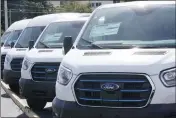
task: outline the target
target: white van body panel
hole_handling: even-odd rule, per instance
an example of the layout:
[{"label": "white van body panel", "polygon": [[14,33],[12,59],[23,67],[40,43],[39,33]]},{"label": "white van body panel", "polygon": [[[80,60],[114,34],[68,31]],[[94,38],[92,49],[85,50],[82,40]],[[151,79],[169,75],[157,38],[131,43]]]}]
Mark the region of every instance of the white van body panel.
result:
[{"label": "white van body panel", "polygon": [[[78,79],[79,75],[85,73],[127,73],[140,74],[144,74],[149,77],[150,83],[152,86],[154,91],[154,95],[151,100],[150,104],[175,104],[175,98],[176,100],[175,93],[175,86],[171,87],[166,87],[162,82],[160,76],[161,71],[171,68],[175,68],[175,48],[169,48],[147,49],[140,49],[136,48],[134,49],[102,49],[98,50],[94,49],[93,50],[83,49],[82,50],[76,49],[71,49],[63,59],[60,66],[62,66],[70,70],[73,74],[70,81],[67,85],[63,85],[59,83],[59,75],[57,76],[56,89],[56,97],[60,100],[66,101],[77,102],[75,95],[74,87],[75,83]],[[175,1],[150,1],[152,2],[145,1],[141,1],[142,4],[139,2],[135,2],[121,3],[115,4],[103,5],[97,8],[92,14],[90,18],[86,23],[80,32],[74,44],[74,48],[82,36],[82,35],[87,25],[94,14],[97,10],[115,7],[120,6],[136,5],[137,4],[142,5],[145,4],[175,4]],[[160,52],[164,52],[163,54],[159,54]],[[150,54],[146,54],[146,52],[149,53]]]},{"label": "white van body panel", "polygon": [[[24,58],[24,60],[28,60],[31,64],[30,64],[28,69],[27,70],[21,69],[21,78],[26,79],[32,79],[31,72],[30,72],[33,65],[37,62],[61,62],[64,56],[65,56],[63,52],[63,48],[46,49],[38,49],[37,50],[36,45],[40,39],[40,37],[41,37],[44,32],[45,34],[44,30],[38,39],[34,46],[35,47],[31,49],[31,50],[27,52]],[[60,22],[77,21],[85,21],[89,18],[87,17],[80,18],[79,16],[79,18],[75,18],[69,19],[71,18],[61,19],[53,21],[53,23],[56,22]]]},{"label": "white van body panel", "polygon": [[17,21],[13,23],[12,23],[6,31],[7,32],[15,30],[22,30],[27,26],[31,19],[25,19]]},{"label": "white van body panel", "polygon": [[[79,16],[82,16],[82,14],[80,13],[58,13],[56,14],[50,14],[46,15],[38,16],[34,18],[28,23],[27,27],[43,26],[46,26],[42,33],[41,33],[36,41],[37,42],[34,45],[35,48],[35,45],[38,41],[38,39],[40,39],[40,37],[46,28],[50,23],[60,19],[73,19]],[[19,57],[23,58],[25,55],[27,51],[26,50],[27,48],[20,48],[21,50],[19,51],[15,49],[11,50],[13,51],[8,52],[8,55],[13,58]],[[11,68],[7,66],[10,66],[10,64],[4,64],[4,69],[9,69]],[[83,14],[83,16],[85,16],[90,15],[88,14]],[[15,45],[16,45],[19,39],[17,40]],[[21,49],[25,49],[23,50]],[[4,62],[6,63],[6,61]]]},{"label": "white van body panel", "polygon": [[[163,104],[163,103],[167,104],[171,103],[175,103],[175,97],[173,97],[175,92],[175,88],[174,87],[170,88],[167,88],[164,86],[163,85],[158,77],[158,75],[153,75],[149,77],[151,78],[150,79],[154,82],[152,83],[159,83],[155,85],[155,88],[160,88],[161,89],[156,89],[155,92],[155,93],[150,104]],[[64,86],[60,84],[57,81],[56,84],[56,97],[61,100],[68,101],[70,101],[75,102],[76,100],[74,93],[73,95],[74,91],[73,89],[73,85],[72,83],[77,80],[77,75],[73,75],[71,80],[67,86]],[[164,94],[162,93],[167,93],[167,98],[166,95],[166,94]],[[66,92],[67,94],[64,93]]]},{"label": "white van body panel", "polygon": [[[26,19],[18,21],[17,21],[12,24],[6,31],[7,32],[12,32],[16,30],[21,30],[25,29],[27,25],[31,20],[32,19]],[[11,50],[11,48],[10,47],[6,47],[2,46],[1,49],[1,55],[4,54],[8,53],[7,52]]]},{"label": "white van body panel", "polygon": [[12,49],[10,47],[6,47],[2,46],[1,49],[1,55],[7,54],[8,51]]},{"label": "white van body panel", "polygon": [[[166,69],[171,67],[175,65],[175,49],[167,49],[169,50],[163,49],[159,50],[158,48],[157,50],[151,49],[147,50],[147,49],[144,50],[140,49],[122,50],[124,49],[118,50],[106,50],[101,51],[91,50],[84,51],[86,50],[80,50],[74,49],[76,50],[71,50],[65,57],[62,63],[66,67],[71,69],[74,75],[75,74],[76,75],[80,73],[93,72],[107,72],[107,70],[110,72],[116,72],[145,73],[149,75],[156,75],[160,73],[163,69]],[[158,51],[163,51],[167,53],[164,55],[139,55],[133,53],[142,52],[160,52]],[[95,53],[102,52],[108,52],[111,53],[106,55],[94,54],[93,56],[94,51]],[[93,53],[91,55],[84,56],[84,54],[89,52]],[[81,68],[81,70],[78,70],[77,67]]]},{"label": "white van body panel", "polygon": [[[32,79],[31,73],[31,69],[33,65],[37,62],[61,62],[64,55],[63,56],[62,49],[39,49],[33,48],[33,49],[26,53],[25,57],[24,58],[25,61],[26,59],[30,61],[31,64],[30,64],[28,69],[27,70],[21,69],[21,78],[28,79]],[[39,52],[41,51],[48,51],[46,52]],[[49,52],[50,51],[52,52]]]},{"label": "white van body panel", "polygon": [[[79,74],[84,73],[112,72],[117,73],[136,73],[145,74],[149,76],[151,80],[154,84],[154,88],[159,88],[161,89],[156,89],[155,92],[154,96],[151,102],[151,104],[159,104],[164,102],[166,104],[171,103],[175,103],[175,99],[173,96],[175,92],[175,87],[166,88],[162,83],[159,77],[161,71],[175,66],[175,49],[134,49],[128,50],[130,49],[114,50],[85,50],[71,49],[73,50],[69,51],[62,61],[61,65],[71,70],[73,74],[71,81],[69,82],[67,86],[64,86],[56,82],[56,97],[61,100],[70,101],[76,101],[74,94],[74,88],[73,90],[74,82],[76,81]],[[133,53],[140,52],[159,52],[162,51],[167,52],[163,55],[139,55]],[[110,54],[104,55],[98,55],[98,52],[110,52]],[[92,56],[91,54],[86,56],[84,54],[89,52],[92,53]],[[65,93],[66,90],[68,94],[63,94]],[[165,94],[162,93],[167,93],[167,98]],[[93,55],[94,52],[95,55]]]}]

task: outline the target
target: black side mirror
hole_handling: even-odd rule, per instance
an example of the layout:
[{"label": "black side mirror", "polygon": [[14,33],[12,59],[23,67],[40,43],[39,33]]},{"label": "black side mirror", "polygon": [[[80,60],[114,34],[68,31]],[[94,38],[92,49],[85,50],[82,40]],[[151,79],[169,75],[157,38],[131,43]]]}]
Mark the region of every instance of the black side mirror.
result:
[{"label": "black side mirror", "polygon": [[30,41],[29,42],[29,51],[32,47],[33,49],[34,43],[34,41],[32,40]]},{"label": "black side mirror", "polygon": [[15,43],[13,42],[10,43],[11,49],[13,47]]},{"label": "black side mirror", "polygon": [[72,47],[73,45],[73,41],[71,36],[66,36],[64,39],[63,45],[64,49],[64,52],[65,54],[69,52],[69,51]]},{"label": "black side mirror", "polygon": [[1,46],[5,45],[3,44],[5,43],[1,42]]}]

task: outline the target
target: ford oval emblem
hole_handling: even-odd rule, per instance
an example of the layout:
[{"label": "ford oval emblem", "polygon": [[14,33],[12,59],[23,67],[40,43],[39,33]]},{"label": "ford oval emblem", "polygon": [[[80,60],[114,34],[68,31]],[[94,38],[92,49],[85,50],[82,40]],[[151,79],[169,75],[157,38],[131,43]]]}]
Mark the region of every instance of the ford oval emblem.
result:
[{"label": "ford oval emblem", "polygon": [[106,91],[114,91],[119,89],[120,87],[120,86],[114,83],[106,83],[101,85],[101,89],[105,90]]},{"label": "ford oval emblem", "polygon": [[44,70],[48,73],[52,73],[56,72],[56,69],[54,68],[48,68]]}]

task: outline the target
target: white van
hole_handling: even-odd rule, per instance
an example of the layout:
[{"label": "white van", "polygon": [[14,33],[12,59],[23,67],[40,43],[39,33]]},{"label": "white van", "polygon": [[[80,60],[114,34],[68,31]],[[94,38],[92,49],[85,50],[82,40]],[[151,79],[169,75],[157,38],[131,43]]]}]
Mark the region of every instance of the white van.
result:
[{"label": "white van", "polygon": [[[21,68],[23,59],[26,53],[27,52],[29,51],[28,46],[33,46],[35,42],[41,33],[48,24],[55,20],[63,18],[73,16],[71,17],[76,17],[81,14],[79,13],[60,13],[56,14],[51,14],[38,16],[32,19],[29,23],[25,29],[22,33],[12,49],[8,52],[6,57],[5,60],[3,74],[4,83],[9,84],[10,88],[15,91],[18,92],[19,86],[18,82],[21,76]],[[31,50],[31,47],[30,48]]]},{"label": "white van", "polygon": [[30,20],[31,19],[25,19],[17,21],[16,21],[10,25],[6,31],[5,31],[1,37],[1,48],[6,40],[7,38],[8,40],[8,35],[9,37],[11,33],[15,30],[19,31],[17,32],[22,32],[22,31],[26,26]]},{"label": "white van", "polygon": [[55,116],[59,118],[139,118],[151,118],[149,117],[162,118],[176,114],[176,56],[175,52],[176,46],[176,37],[175,28],[176,24],[175,19],[175,1],[137,1],[135,2],[129,2],[113,4],[103,5],[95,10],[80,32],[73,46],[69,39],[65,40],[64,43],[65,49],[72,49],[64,57],[60,65],[57,78],[56,87],[56,96],[52,102],[52,106]]},{"label": "white van", "polygon": [[73,18],[71,15],[70,17],[63,19],[62,19],[55,21],[47,26],[47,27],[43,32],[37,41],[33,49],[32,49],[25,55],[22,66],[21,73],[21,78],[19,81],[19,83],[21,95],[25,97],[30,108],[34,110],[42,110],[45,106],[47,102],[51,102],[54,99],[55,95],[55,86],[57,75],[57,71],[64,55],[62,47],[63,47],[63,41],[66,36],[71,36],[73,40],[72,41],[74,42],[82,27],[89,17],[83,17]]},{"label": "white van", "polygon": [[3,74],[2,72],[4,67],[4,63],[5,57],[7,53],[11,48],[11,46],[12,48],[14,44],[20,35],[22,31],[27,25],[31,19],[23,19],[25,20],[20,20],[15,22],[11,25],[10,26],[5,32],[1,38],[1,78],[3,77],[2,74]]}]

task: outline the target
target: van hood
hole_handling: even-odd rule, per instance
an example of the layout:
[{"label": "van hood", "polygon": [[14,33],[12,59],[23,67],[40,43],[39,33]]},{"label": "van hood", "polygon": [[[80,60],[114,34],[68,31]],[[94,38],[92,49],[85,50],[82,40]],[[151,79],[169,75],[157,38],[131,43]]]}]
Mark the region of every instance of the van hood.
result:
[{"label": "van hood", "polygon": [[7,54],[11,49],[11,47],[3,47],[5,46],[1,47],[1,55]]},{"label": "van hood", "polygon": [[26,58],[31,62],[35,63],[36,62],[61,62],[64,55],[63,56],[62,49],[38,49],[34,48],[32,49],[26,54],[25,58]]},{"label": "van hood", "polygon": [[81,50],[73,49],[65,56],[62,62],[62,65],[72,70],[73,73],[76,74],[91,72],[117,72],[140,73],[144,73],[150,75],[154,75],[158,74],[163,70],[168,68],[175,67],[175,49],[129,49],[109,50]]},{"label": "van hood", "polygon": [[28,53],[28,48],[12,48],[7,54],[13,58],[19,58],[20,56],[22,59],[25,55],[27,51]]}]

